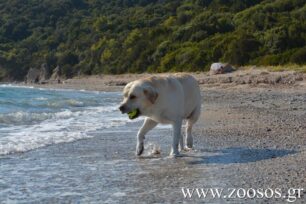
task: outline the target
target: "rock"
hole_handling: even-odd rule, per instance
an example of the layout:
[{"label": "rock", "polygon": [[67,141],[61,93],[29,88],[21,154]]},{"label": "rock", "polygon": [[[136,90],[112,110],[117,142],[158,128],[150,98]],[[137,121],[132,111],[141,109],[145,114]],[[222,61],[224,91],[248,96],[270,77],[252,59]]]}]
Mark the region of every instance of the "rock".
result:
[{"label": "rock", "polygon": [[221,79],[221,83],[232,83],[233,81],[232,77],[225,77]]},{"label": "rock", "polygon": [[210,68],[210,73],[214,75],[217,74],[221,74],[228,73],[234,71],[234,69],[230,64],[226,63],[222,63],[218,62],[219,63],[213,63]]},{"label": "rock", "polygon": [[48,83],[48,81],[50,77],[50,71],[49,66],[45,63],[43,64],[42,64],[40,68],[30,68],[26,76],[25,82],[28,83],[39,83],[44,84]]},{"label": "rock", "polygon": [[282,77],[280,76],[274,76],[270,77],[270,78],[269,82],[270,80],[270,84],[275,84],[279,83],[282,79]]},{"label": "rock", "polygon": [[106,83],[105,84],[109,86],[124,86],[128,83],[125,81],[116,81],[112,80]]},{"label": "rock", "polygon": [[246,84],[247,83],[245,77],[239,76],[241,77],[238,77],[233,81],[237,84]]},{"label": "rock", "polygon": [[50,71],[49,66],[45,63],[44,63],[41,65],[39,79],[39,83],[46,83],[46,82],[50,77]]},{"label": "rock", "polygon": [[61,81],[61,70],[59,66],[58,65],[55,69],[54,68],[51,76],[49,80],[55,82],[60,83]]},{"label": "rock", "polygon": [[39,80],[40,74],[40,70],[36,68],[30,68],[26,76],[26,78],[25,82],[28,83],[38,83],[40,79]]}]

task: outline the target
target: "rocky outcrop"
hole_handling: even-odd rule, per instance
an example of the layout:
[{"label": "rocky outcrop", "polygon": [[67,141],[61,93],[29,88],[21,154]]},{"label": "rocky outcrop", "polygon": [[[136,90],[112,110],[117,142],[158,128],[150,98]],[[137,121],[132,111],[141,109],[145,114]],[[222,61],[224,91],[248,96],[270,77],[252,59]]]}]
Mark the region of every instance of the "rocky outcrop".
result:
[{"label": "rocky outcrop", "polygon": [[49,66],[45,63],[43,64],[42,64],[40,68],[39,83],[46,83],[47,81],[50,77],[50,71]]},{"label": "rocky outcrop", "polygon": [[52,74],[49,80],[51,82],[60,83],[61,81],[61,71],[60,66],[58,66],[54,69],[53,70]]},{"label": "rocky outcrop", "polygon": [[53,71],[51,76],[50,71],[50,70],[49,66],[45,63],[41,65],[40,69],[36,68],[30,68],[26,76],[25,82],[28,83],[38,83],[43,84],[51,82],[54,83],[54,82],[59,83],[60,83],[61,75],[61,71],[59,66],[57,66]]},{"label": "rocky outcrop", "polygon": [[26,76],[25,82],[28,83],[39,83],[40,71],[39,69],[35,68],[30,68]]},{"label": "rocky outcrop", "polygon": [[221,74],[228,73],[234,71],[234,69],[230,64],[226,63],[222,63],[218,62],[219,63],[213,63],[210,68],[210,73],[213,75],[217,74]]}]

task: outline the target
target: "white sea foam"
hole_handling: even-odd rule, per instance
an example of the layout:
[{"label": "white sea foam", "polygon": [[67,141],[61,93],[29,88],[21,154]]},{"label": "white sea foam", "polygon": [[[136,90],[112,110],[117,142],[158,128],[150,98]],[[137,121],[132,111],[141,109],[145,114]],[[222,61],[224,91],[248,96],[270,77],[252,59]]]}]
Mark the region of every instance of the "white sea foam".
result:
[{"label": "white sea foam", "polygon": [[35,89],[47,91],[76,91],[92,93],[98,94],[102,93],[106,93],[107,92],[99,91],[94,91],[82,89],[78,90],[69,88],[40,88],[42,87],[38,88],[30,85],[16,84],[8,84],[4,83],[6,84],[0,84],[0,87],[7,88],[20,88],[31,89]]},{"label": "white sea foam", "polygon": [[0,87],[8,88],[6,87],[15,88],[28,88],[32,89],[35,87],[31,86],[22,85],[12,84],[0,84]]},{"label": "white sea foam", "polygon": [[87,114],[89,117],[89,115],[101,113],[101,114],[105,113],[109,113],[113,112],[117,110],[117,107],[113,106],[106,106],[102,107],[90,107],[86,108],[82,111],[76,111],[72,112],[71,110],[67,109],[57,112],[51,113],[53,112],[44,112],[40,113],[20,111],[9,113],[5,113],[0,114],[0,123],[7,124],[16,124],[14,125],[22,124],[26,124],[30,122],[38,122],[43,121],[49,119],[65,119],[71,117],[78,117],[78,116]]},{"label": "white sea foam", "polygon": [[145,145],[145,155],[148,156],[153,156],[160,155],[161,151],[160,145],[150,142],[149,143]]},{"label": "white sea foam", "polygon": [[34,99],[34,100],[45,101],[49,99],[45,97],[39,97]]},{"label": "white sea foam", "polygon": [[85,105],[85,103],[81,101],[79,101],[72,99],[68,99],[70,100],[56,101],[52,101],[47,103],[47,107],[61,107],[66,104],[67,105],[74,107],[83,106]]},{"label": "white sea foam", "polygon": [[12,117],[13,119],[22,121],[35,119],[35,117],[41,117],[42,122],[32,125],[27,125],[11,126],[1,129],[0,134],[0,155],[18,152],[23,152],[42,147],[53,144],[63,143],[93,137],[93,133],[98,130],[124,125],[128,122],[128,118],[120,116],[118,112],[117,113],[113,111],[113,114],[105,114],[109,111],[115,110],[108,107],[97,107],[95,108],[88,108],[82,111],[78,111],[74,112],[67,110],[55,113],[48,113],[36,115],[23,112],[24,113],[15,113]]},{"label": "white sea foam", "polygon": [[[31,87],[12,84],[0,84],[1,90],[4,95],[0,102],[2,105],[0,108],[0,155],[27,151],[53,144],[68,142],[91,137],[95,135],[101,135],[100,133],[104,131],[115,131],[121,128],[111,128],[121,126],[124,128],[124,125],[130,121],[127,116],[120,113],[118,107],[121,95],[120,93],[88,92],[84,90],[79,91],[48,89],[39,89]],[[130,122],[135,122],[143,119],[136,119]],[[25,92],[24,88],[32,88]]]},{"label": "white sea foam", "polygon": [[74,113],[75,116],[77,116],[77,112],[73,113],[69,110],[64,110],[64,111],[53,113],[45,113],[47,112],[37,113],[20,111],[11,113],[4,114],[0,114],[0,123],[7,124],[12,124],[16,125],[20,124],[24,124],[43,121],[45,120],[54,118],[55,119],[63,119],[71,117]]}]

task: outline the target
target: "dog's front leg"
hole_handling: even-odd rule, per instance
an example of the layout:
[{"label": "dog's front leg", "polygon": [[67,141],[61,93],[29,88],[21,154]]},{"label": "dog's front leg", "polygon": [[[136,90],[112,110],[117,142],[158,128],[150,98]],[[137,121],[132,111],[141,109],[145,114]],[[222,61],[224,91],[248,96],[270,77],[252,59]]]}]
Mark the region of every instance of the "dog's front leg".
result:
[{"label": "dog's front leg", "polygon": [[145,134],[146,134],[157,125],[157,121],[156,123],[155,121],[150,119],[151,118],[146,118],[142,126],[139,130],[137,136],[136,154],[138,156],[142,154],[144,149],[144,144]]},{"label": "dog's front leg", "polygon": [[174,122],[173,127],[173,138],[172,149],[170,153],[170,156],[179,156],[178,146],[182,136],[181,137],[181,132],[182,120],[177,120],[179,121]]}]

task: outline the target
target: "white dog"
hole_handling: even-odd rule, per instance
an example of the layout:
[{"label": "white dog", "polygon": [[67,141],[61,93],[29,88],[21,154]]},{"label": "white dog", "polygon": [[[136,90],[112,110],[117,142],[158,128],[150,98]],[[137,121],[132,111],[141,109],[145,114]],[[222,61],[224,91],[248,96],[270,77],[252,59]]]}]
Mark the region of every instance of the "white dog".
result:
[{"label": "white dog", "polygon": [[170,155],[173,156],[178,156],[179,152],[178,147],[180,143],[180,149],[184,149],[183,139],[181,132],[182,120],[187,119],[186,128],[186,136],[185,140],[186,144],[186,148],[193,148],[193,140],[191,132],[193,124],[198,120],[201,110],[201,103],[200,90],[197,81],[191,75],[185,74],[175,74],[171,76],[159,77],[151,77],[134,81],[127,84],[123,90],[124,98],[119,108],[122,113],[128,113],[130,120],[142,115],[146,116],[145,120],[137,135],[136,155],[142,155],[144,148],[144,143],[145,135],[159,123],[166,124],[172,124],[173,128],[173,138],[172,149]]}]

